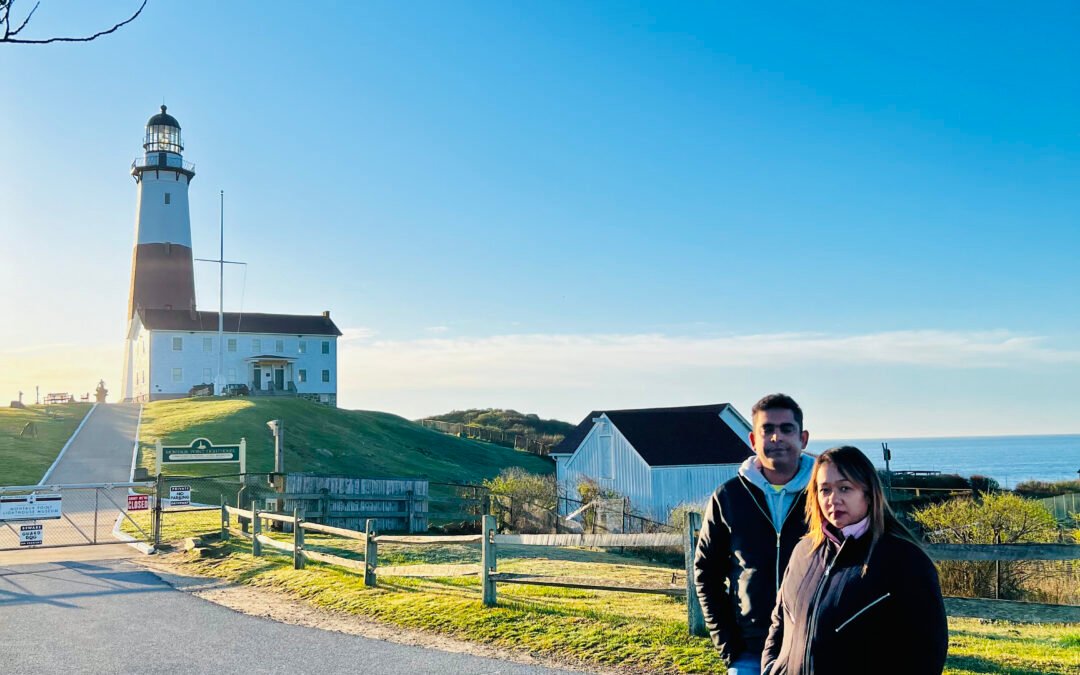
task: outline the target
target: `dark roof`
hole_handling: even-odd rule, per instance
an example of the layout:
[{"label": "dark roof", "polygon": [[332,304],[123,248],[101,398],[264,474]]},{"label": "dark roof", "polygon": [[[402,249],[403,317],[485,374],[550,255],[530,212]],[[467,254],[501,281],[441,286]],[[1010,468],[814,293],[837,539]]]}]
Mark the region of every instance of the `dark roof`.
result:
[{"label": "dark roof", "polygon": [[[296,315],[225,312],[223,319],[225,332],[285,334],[304,335],[326,335],[338,336],[343,335],[328,315]],[[218,331],[218,312],[156,309],[139,309],[138,314],[142,323],[147,329],[162,330],[207,332]]]},{"label": "dark roof", "polygon": [[161,112],[152,116],[148,121],[146,126],[162,125],[163,126],[171,126],[179,129],[181,128],[177,120],[172,116],[166,113],[167,107],[164,105],[161,106]]},{"label": "dark roof", "polygon": [[572,454],[593,428],[593,419],[605,414],[650,466],[661,466],[707,464],[732,464],[741,462],[753,453],[746,442],[720,418],[720,414],[730,404],[720,404],[666,408],[592,411],[551,453]]}]

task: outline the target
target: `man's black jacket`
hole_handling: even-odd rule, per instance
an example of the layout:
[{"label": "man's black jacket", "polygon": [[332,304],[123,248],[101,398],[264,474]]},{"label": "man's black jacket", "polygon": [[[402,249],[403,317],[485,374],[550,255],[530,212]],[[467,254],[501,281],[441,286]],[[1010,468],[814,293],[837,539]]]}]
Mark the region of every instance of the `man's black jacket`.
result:
[{"label": "man's black jacket", "polygon": [[885,675],[941,675],[949,643],[946,619],[937,573],[932,562],[914,542],[886,532],[868,556],[871,537],[868,533],[856,539],[847,539],[840,549],[830,541],[814,552],[810,538],[804,539],[793,553],[772,618],[772,627],[761,661],[771,675],[852,675],[870,673]]},{"label": "man's black jacket", "polygon": [[786,515],[780,532],[776,533],[765,497],[761,490],[741,475],[722,484],[711,498],[698,541],[694,564],[695,587],[712,640],[724,656],[730,659],[745,651],[762,652],[769,627],[769,621],[782,574],[797,543],[807,530],[804,520],[806,490],[801,491]]}]

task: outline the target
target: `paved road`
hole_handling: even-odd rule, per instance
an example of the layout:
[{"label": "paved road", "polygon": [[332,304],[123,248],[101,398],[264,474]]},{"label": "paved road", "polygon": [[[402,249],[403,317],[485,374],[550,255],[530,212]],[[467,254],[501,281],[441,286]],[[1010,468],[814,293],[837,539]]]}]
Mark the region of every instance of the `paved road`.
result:
[{"label": "paved road", "polygon": [[[128,404],[99,404],[94,408],[46,479],[49,485],[125,482],[129,480],[134,445],[138,426],[139,406]],[[47,546],[70,545],[117,541],[113,534],[114,525],[126,505],[128,488],[107,489],[63,489],[63,515],[62,519],[37,521],[43,528],[43,543]],[[27,523],[7,523],[0,527],[0,551],[19,549],[19,529]]]},{"label": "paved road", "polygon": [[367,672],[391,675],[407,673],[541,675],[568,672],[454,653],[443,652],[275,622],[238,613],[176,590],[143,568],[124,560],[0,566],[0,664],[5,675],[19,673],[215,673],[257,673],[320,674]]},{"label": "paved road", "polygon": [[54,484],[124,482],[129,480],[132,457],[139,415],[139,406],[134,404],[98,404],[48,478],[47,483]]}]

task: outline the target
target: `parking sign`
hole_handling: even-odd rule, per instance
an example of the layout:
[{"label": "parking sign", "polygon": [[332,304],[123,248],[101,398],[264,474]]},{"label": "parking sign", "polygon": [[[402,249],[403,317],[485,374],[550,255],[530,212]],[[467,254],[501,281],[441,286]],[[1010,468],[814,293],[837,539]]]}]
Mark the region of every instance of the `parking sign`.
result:
[{"label": "parking sign", "polygon": [[172,506],[184,506],[190,504],[191,494],[191,489],[189,485],[178,485],[176,486],[170,486],[170,502]]}]

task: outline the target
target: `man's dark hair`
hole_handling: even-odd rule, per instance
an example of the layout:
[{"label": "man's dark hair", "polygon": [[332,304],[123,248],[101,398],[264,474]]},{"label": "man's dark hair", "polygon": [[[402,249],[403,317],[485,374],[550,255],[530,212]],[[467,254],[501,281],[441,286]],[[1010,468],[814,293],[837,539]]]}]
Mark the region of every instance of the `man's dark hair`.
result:
[{"label": "man's dark hair", "polygon": [[803,428],[803,411],[793,398],[783,393],[774,393],[766,396],[759,400],[752,408],[752,416],[760,412],[767,410],[784,409],[792,411],[795,420],[801,432]]}]

